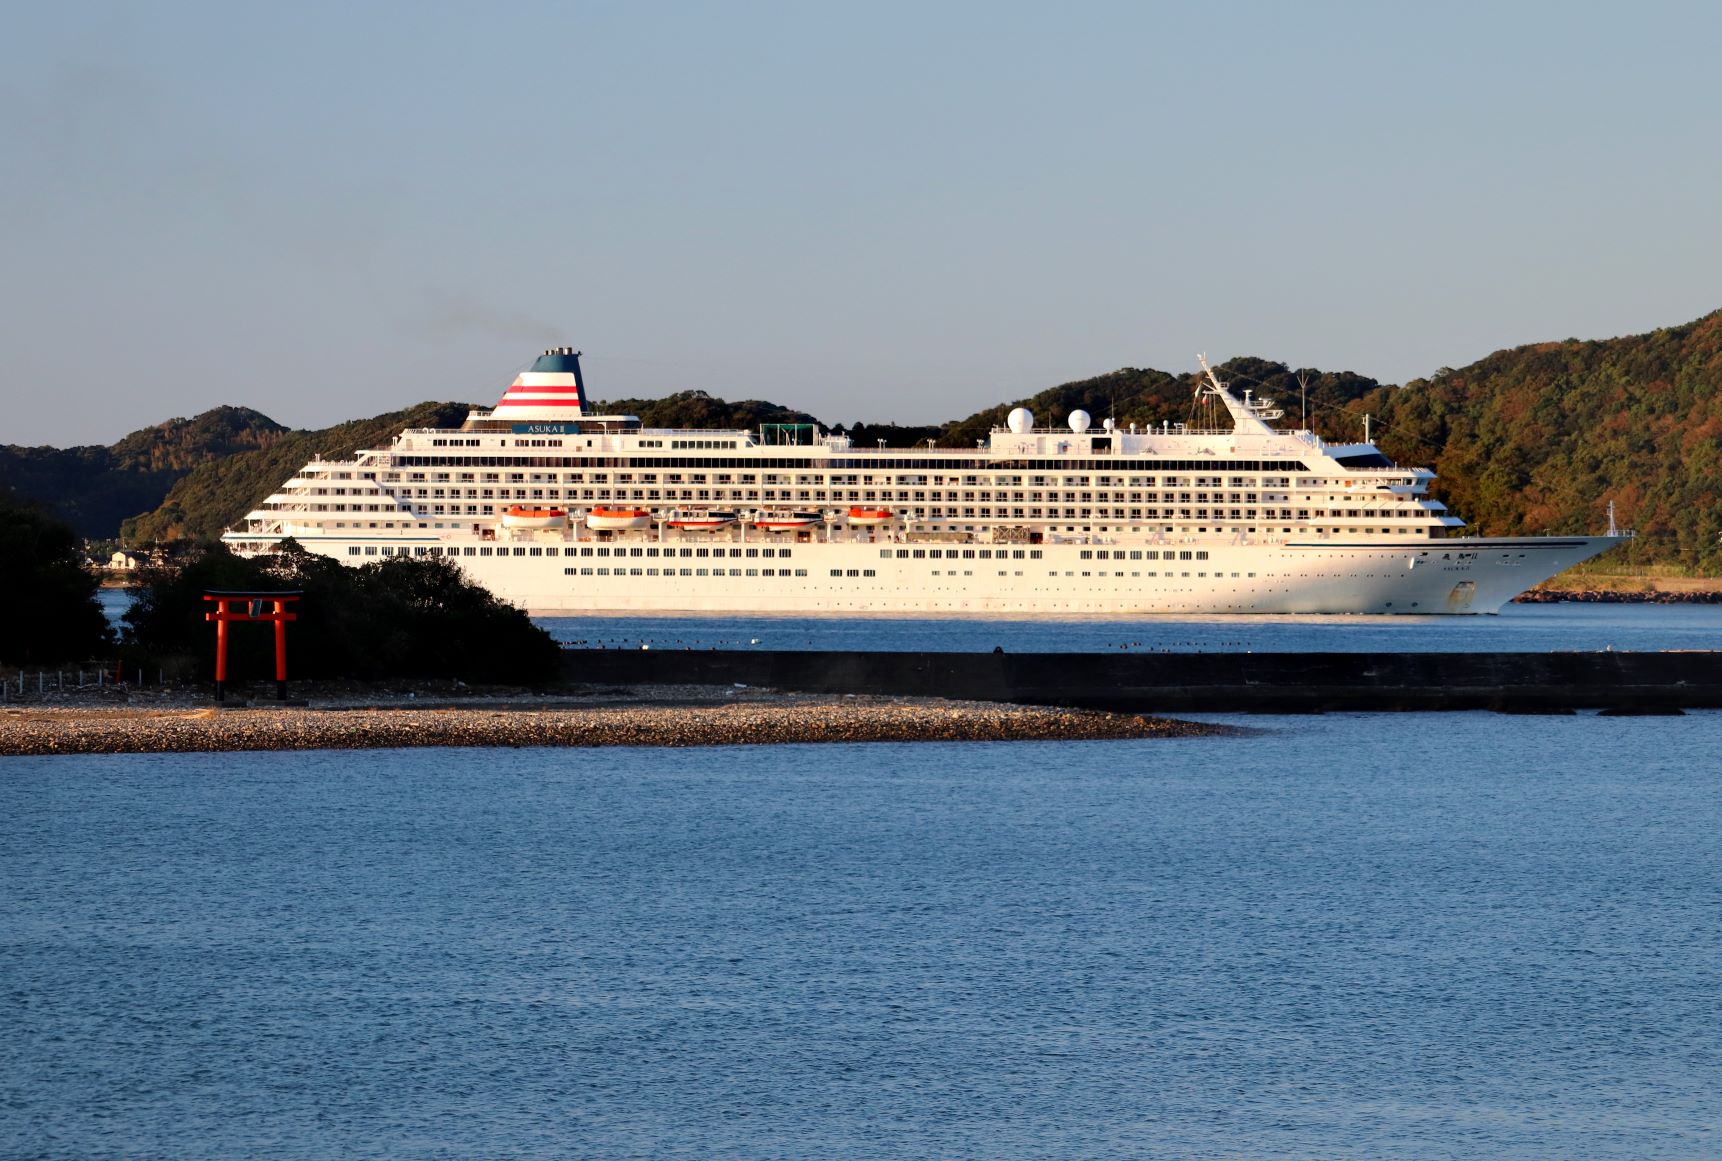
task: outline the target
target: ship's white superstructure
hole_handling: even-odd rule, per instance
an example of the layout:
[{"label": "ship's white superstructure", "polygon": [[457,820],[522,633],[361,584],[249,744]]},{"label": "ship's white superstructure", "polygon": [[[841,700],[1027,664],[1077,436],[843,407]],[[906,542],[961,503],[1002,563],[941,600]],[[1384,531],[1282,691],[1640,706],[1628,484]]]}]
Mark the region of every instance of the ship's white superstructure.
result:
[{"label": "ship's white superstructure", "polygon": [[874,450],[806,426],[766,425],[759,432],[645,429],[631,416],[588,416],[577,351],[546,351],[490,411],[474,410],[460,429],[408,429],[383,448],[306,465],[223,539],[238,553],[270,553],[285,539],[352,565],[397,555],[447,557],[501,598],[534,611],[1341,613],[1495,613],[1516,594],[1619,541],[1620,535],[1481,538],[1452,535],[1464,523],[1427,495],[1432,471],[1394,466],[1372,443],[1330,444],[1308,431],[1276,431],[1271,404],[1234,393],[1208,371],[1200,399],[1226,416],[1211,426],[1095,427],[1080,410],[1061,428],[1040,428],[1022,408],[977,449]]}]

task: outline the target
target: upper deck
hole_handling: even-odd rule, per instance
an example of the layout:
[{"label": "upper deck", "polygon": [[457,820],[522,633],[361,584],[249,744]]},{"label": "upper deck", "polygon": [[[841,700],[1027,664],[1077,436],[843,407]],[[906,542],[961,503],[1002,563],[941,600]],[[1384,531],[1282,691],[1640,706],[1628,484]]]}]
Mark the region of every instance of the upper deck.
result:
[{"label": "upper deck", "polygon": [[1199,471],[1292,473],[1336,479],[1404,477],[1404,484],[1426,484],[1434,475],[1428,468],[1393,466],[1372,443],[1328,444],[1312,430],[1278,431],[1268,422],[1283,415],[1270,402],[1234,396],[1202,361],[1208,379],[1201,393],[1210,420],[1220,404],[1233,426],[1118,425],[1108,418],[1096,427],[1085,411],[1072,411],[1065,426],[1037,426],[1031,413],[1019,406],[974,447],[858,448],[848,436],[800,423],[763,424],[759,430],[645,428],[635,416],[587,414],[578,351],[561,347],[549,351],[516,379],[495,409],[473,409],[459,429],[406,429],[387,446],[359,453],[361,462],[377,467],[673,468],[859,471],[1055,471],[1130,472]]},{"label": "upper deck", "polygon": [[516,464],[529,467],[742,468],[842,471],[1046,471],[1141,472],[1200,471],[1293,473],[1338,478],[1431,480],[1434,474],[1429,468],[1387,465],[1373,444],[1328,444],[1312,432],[1291,432],[1239,440],[1234,433],[1194,432],[1170,427],[1148,431],[1073,432],[1067,429],[997,430],[983,448],[857,448],[847,437],[825,435],[803,444],[767,443],[748,431],[635,428],[626,432],[478,433],[440,429],[408,429],[386,447],[358,453],[358,461],[377,467],[489,467]]}]

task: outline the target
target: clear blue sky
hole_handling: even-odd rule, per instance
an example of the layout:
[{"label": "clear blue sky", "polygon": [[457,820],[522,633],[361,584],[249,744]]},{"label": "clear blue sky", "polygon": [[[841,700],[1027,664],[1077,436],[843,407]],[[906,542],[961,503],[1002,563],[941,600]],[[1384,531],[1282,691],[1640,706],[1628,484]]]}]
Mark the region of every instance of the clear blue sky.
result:
[{"label": "clear blue sky", "polygon": [[186,4],[13,4],[0,43],[0,443],[108,442],[131,429],[226,402],[252,405],[293,426],[318,426],[434,398],[493,402],[515,371],[552,340],[581,345],[595,396],[652,395],[688,388],[799,405],[829,420],[934,421],[1122,365],[1190,369],[1195,353],[1248,354],[1402,381],[1524,341],[1625,334],[1686,321],[1722,305],[1722,4],[1695,4],[642,4]]}]

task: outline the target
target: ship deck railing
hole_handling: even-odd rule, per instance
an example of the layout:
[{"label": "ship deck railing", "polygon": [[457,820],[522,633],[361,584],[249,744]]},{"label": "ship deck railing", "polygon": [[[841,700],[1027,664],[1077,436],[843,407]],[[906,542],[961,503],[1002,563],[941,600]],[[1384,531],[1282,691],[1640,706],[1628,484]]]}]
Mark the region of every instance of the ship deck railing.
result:
[{"label": "ship deck railing", "polygon": [[632,435],[648,435],[652,436],[667,435],[674,436],[733,437],[760,446],[768,446],[758,444],[756,434],[748,429],[703,428],[697,429],[663,428],[642,428],[635,432],[626,433]]}]

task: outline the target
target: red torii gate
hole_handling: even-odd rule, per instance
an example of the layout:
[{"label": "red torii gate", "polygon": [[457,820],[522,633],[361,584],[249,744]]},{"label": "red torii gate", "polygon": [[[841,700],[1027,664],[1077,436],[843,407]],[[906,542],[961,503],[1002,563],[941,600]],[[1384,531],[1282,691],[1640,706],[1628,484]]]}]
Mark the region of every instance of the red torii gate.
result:
[{"label": "red torii gate", "polygon": [[[203,599],[216,605],[215,611],[205,612],[205,620],[216,622],[217,643],[215,677],[215,700],[224,701],[227,669],[228,624],[235,621],[265,621],[274,623],[276,695],[278,700],[286,701],[286,659],[285,644],[286,622],[297,620],[297,614],[287,610],[288,603],[299,600],[303,590],[283,591],[252,591],[206,590]],[[231,606],[243,603],[243,609],[235,609]]]}]

